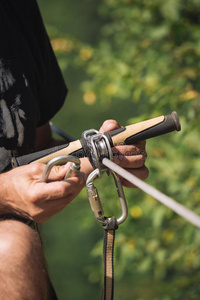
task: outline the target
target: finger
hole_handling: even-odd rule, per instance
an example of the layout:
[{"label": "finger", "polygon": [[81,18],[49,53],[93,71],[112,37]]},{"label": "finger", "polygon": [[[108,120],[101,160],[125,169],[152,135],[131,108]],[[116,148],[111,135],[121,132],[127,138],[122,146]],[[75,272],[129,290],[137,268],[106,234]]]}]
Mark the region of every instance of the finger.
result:
[{"label": "finger", "polygon": [[33,220],[38,223],[44,223],[50,219],[53,216],[57,214],[63,210],[69,203],[68,202],[67,203],[65,198],[55,201],[49,201],[47,205],[46,203],[44,207],[42,207],[38,208],[33,217]]},{"label": "finger", "polygon": [[144,140],[134,143],[134,145],[141,149],[144,149],[146,145],[146,140]]},{"label": "finger", "polygon": [[76,193],[70,193],[65,196],[66,197],[55,199],[57,198],[42,202],[35,212],[35,219],[37,215],[39,217],[42,218],[46,215],[49,219],[50,216],[52,216],[57,213],[64,209],[64,208],[72,202],[76,195]]},{"label": "finger", "polygon": [[[59,182],[59,187],[57,183],[57,182],[46,183],[46,187],[48,184],[48,192],[51,193],[49,198],[45,192],[44,191],[43,197],[43,201],[38,201],[39,203],[35,203],[36,206],[33,205],[31,214],[34,221],[38,222],[39,223],[43,223],[50,219],[52,216],[60,212],[61,211],[74,200],[84,186],[85,185],[80,183],[84,180],[82,180],[78,179],[80,184],[78,186],[77,183],[77,178],[74,179],[70,178],[71,179],[67,182],[63,181]],[[63,192],[60,188],[61,185],[64,186]],[[76,181],[75,185],[74,181]],[[50,185],[50,190],[49,188]]]},{"label": "finger", "polygon": [[60,212],[68,205],[71,203],[80,191],[81,190],[76,189],[75,192],[67,194],[65,197],[61,198],[56,198],[56,197],[53,199],[51,198],[47,200],[40,203],[41,204],[33,208],[32,219],[37,222],[39,223],[43,223],[50,219],[51,217]]},{"label": "finger", "polygon": [[132,145],[128,146],[118,146],[114,148],[113,149],[113,158],[114,162],[124,168],[139,168],[143,166],[145,162],[147,155],[147,154],[144,148],[143,150],[135,146]]},{"label": "finger", "polygon": [[128,156],[120,156],[114,157],[113,161],[118,165],[123,168],[131,169],[134,168],[140,168],[144,166],[146,157],[141,154],[142,155]]},{"label": "finger", "polygon": [[51,169],[48,177],[48,181],[63,180],[66,173],[70,170],[71,162],[69,162],[64,165],[60,166],[61,165],[55,166]]},{"label": "finger", "polygon": [[146,142],[144,141],[142,141],[142,142],[134,144],[135,145],[117,145],[114,147],[112,149],[113,154],[118,154],[118,153],[130,156],[130,155],[134,155],[141,154],[139,153],[143,150],[145,150],[145,146]]},{"label": "finger", "polygon": [[112,148],[113,155],[116,156],[121,155],[128,156],[132,156],[140,154],[141,150],[145,149],[143,147],[143,149],[135,145],[118,145],[120,146],[116,146]]},{"label": "finger", "polygon": [[83,187],[85,182],[85,177],[83,173],[81,173],[76,177],[72,177],[65,180],[57,181],[52,181],[47,183],[45,182],[41,182],[37,183],[36,189],[33,191],[37,190],[37,191],[31,198],[33,203],[38,203],[51,200],[59,199],[67,197],[71,192],[75,195],[77,195]]},{"label": "finger", "polygon": [[122,128],[121,127],[117,122],[117,121],[110,119],[111,120],[106,120],[102,125],[99,131],[101,133],[107,132],[118,128]]},{"label": "finger", "polygon": [[[148,177],[149,173],[148,168],[145,166],[141,167],[143,168],[135,169],[127,169],[127,171],[139,178],[139,179],[144,180]],[[123,186],[129,188],[136,188],[138,187],[132,184],[132,183],[125,179],[121,177],[120,178]]]},{"label": "finger", "polygon": [[38,223],[44,223],[50,219],[51,217],[60,212],[65,208],[67,204],[65,200],[63,199],[59,199],[58,201],[52,202],[54,201],[49,201],[49,202],[42,205],[34,210],[34,213],[32,217],[33,220]]},{"label": "finger", "polygon": [[37,196],[37,193],[34,194],[35,198],[30,198],[29,207],[29,213],[36,222],[42,223],[46,221],[55,214],[62,210],[65,207],[74,199],[81,190],[82,186],[81,185],[77,188],[71,187],[69,183],[64,181],[59,182],[43,183],[39,183],[40,187],[40,192]]}]

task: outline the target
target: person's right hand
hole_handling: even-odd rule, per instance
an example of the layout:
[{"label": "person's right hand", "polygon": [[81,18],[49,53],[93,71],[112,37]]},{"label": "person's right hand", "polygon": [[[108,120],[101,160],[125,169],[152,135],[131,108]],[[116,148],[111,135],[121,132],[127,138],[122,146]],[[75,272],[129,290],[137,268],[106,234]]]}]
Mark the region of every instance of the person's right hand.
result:
[{"label": "person's right hand", "polygon": [[[19,167],[0,175],[1,192],[0,197],[0,201],[6,208],[6,205],[20,211],[21,210],[29,214],[30,218],[38,223],[42,223],[46,221],[51,217],[59,212],[71,202],[78,194],[85,185],[86,174],[82,172],[76,177],[72,177],[66,180],[63,180],[65,174],[70,165],[58,166],[53,167],[49,176],[49,183],[40,182],[41,177],[46,165],[39,163],[34,163],[29,165]],[[4,214],[3,210],[0,214]]]}]

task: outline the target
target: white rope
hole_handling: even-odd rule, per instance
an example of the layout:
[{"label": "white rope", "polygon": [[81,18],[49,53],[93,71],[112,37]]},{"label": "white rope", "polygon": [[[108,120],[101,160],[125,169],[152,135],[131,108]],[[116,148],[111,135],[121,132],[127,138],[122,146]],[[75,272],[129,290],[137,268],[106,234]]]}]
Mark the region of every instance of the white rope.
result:
[{"label": "white rope", "polygon": [[200,217],[194,213],[171,198],[167,196],[148,184],[141,180],[137,177],[122,168],[105,157],[102,161],[102,162],[105,166],[112,170],[139,188],[159,201],[163,204],[171,209],[178,214],[197,227],[200,228]]}]

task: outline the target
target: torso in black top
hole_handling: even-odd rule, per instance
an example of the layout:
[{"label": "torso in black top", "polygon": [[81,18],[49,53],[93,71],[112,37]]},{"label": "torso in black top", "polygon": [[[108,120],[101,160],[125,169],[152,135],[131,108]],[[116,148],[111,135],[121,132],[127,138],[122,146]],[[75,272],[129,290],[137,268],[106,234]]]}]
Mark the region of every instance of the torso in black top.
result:
[{"label": "torso in black top", "polygon": [[34,151],[36,128],[44,124],[52,118],[61,107],[66,96],[67,90],[43,24],[37,4],[36,0],[0,0],[0,172],[9,169],[11,156],[17,156],[27,154]]}]

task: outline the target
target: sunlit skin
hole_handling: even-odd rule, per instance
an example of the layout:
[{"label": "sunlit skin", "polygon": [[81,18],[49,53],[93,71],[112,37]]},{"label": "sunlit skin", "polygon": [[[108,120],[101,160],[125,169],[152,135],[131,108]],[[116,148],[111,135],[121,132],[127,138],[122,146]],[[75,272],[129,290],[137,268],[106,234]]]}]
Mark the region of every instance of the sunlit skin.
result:
[{"label": "sunlit skin", "polygon": [[[0,175],[1,191],[0,197],[1,213],[6,213],[6,210],[16,209],[28,214],[31,219],[42,224],[66,207],[78,194],[85,185],[86,178],[93,169],[87,158],[81,159],[81,171],[78,176],[63,180],[65,174],[69,167],[69,163],[63,166],[57,166],[53,168],[50,174],[50,182],[46,183],[39,182],[46,165],[39,163],[34,163],[16,168],[6,173]],[[46,300],[50,299],[51,289],[49,283],[49,279],[43,254],[41,241],[36,231],[23,223],[15,220],[6,220],[0,222],[0,236],[1,240],[0,249],[2,260],[0,267],[0,291],[4,298],[13,300],[24,299],[31,299]],[[148,175],[148,171],[145,165],[145,142],[141,142],[140,144],[128,146],[118,146],[113,149],[114,161],[124,168],[144,180]],[[36,150],[46,149],[61,142],[52,139],[50,127],[48,123],[37,129],[37,135]],[[100,129],[101,133],[111,130],[116,129],[120,127],[116,121],[110,120],[105,122]],[[133,187],[125,181],[122,181],[124,186]]]},{"label": "sunlit skin", "polygon": [[[43,223],[62,210],[77,196],[85,184],[87,177],[93,169],[87,158],[81,158],[81,170],[78,176],[63,180],[64,175],[69,167],[69,163],[63,166],[55,166],[52,170],[49,178],[50,182],[46,183],[45,182],[41,183],[40,180],[45,167],[45,165],[41,163],[34,163],[16,168],[4,174],[0,174],[1,188],[0,202],[4,204],[8,204],[15,209],[19,209],[28,213],[31,219],[39,223]],[[148,174],[148,170],[145,166],[145,142],[142,142],[136,145],[129,145],[117,146],[113,148],[114,160],[116,163],[141,179],[147,178]],[[38,129],[36,148],[38,150],[56,143],[52,139],[50,129],[48,124],[46,124]],[[119,128],[120,126],[115,120],[106,120],[100,128],[101,133]],[[122,178],[122,184],[127,187],[131,188],[135,187]]]}]

